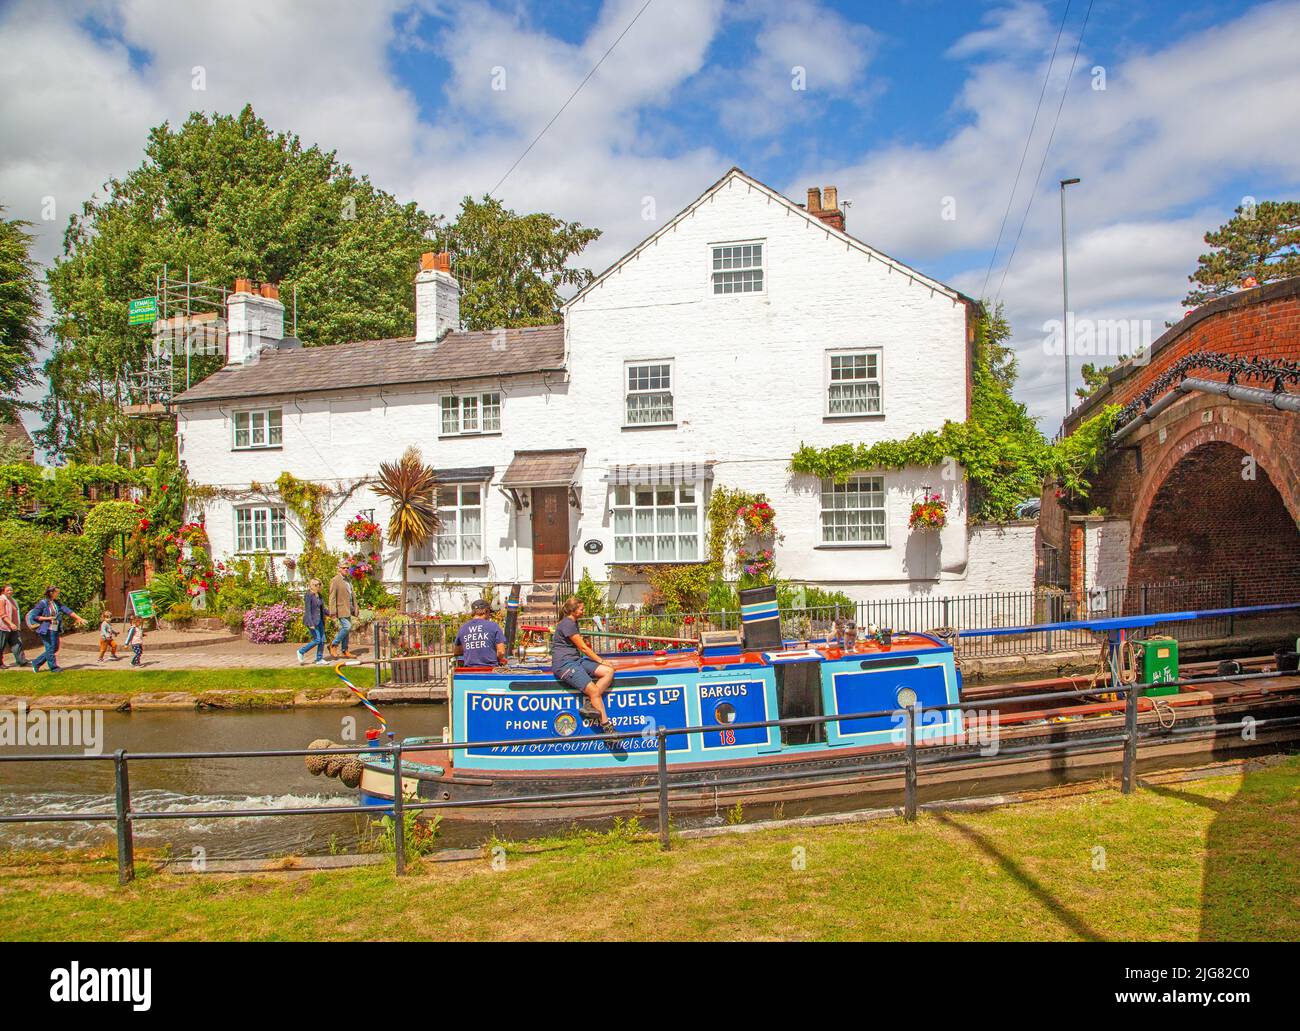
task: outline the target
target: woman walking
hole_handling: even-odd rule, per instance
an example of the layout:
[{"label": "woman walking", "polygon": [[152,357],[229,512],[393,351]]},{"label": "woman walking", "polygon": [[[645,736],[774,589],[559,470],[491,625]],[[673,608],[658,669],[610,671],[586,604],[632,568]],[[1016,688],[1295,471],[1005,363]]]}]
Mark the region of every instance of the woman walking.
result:
[{"label": "woman walking", "polygon": [[58,672],[62,670],[57,664],[57,654],[64,616],[69,617],[77,624],[86,625],[86,621],[59,601],[60,592],[57,587],[51,586],[46,589],[43,597],[28,614],[27,622],[41,638],[44,646],[44,653],[31,663],[33,672],[39,672],[41,665],[47,665],[50,672]]},{"label": "woman walking", "polygon": [[308,590],[304,593],[303,610],[303,624],[312,635],[311,640],[297,651],[298,664],[305,664],[307,653],[315,646],[316,652],[315,664],[322,665],[326,664],[323,655],[325,644],[325,603],[321,593],[321,581],[314,577],[309,584]]}]

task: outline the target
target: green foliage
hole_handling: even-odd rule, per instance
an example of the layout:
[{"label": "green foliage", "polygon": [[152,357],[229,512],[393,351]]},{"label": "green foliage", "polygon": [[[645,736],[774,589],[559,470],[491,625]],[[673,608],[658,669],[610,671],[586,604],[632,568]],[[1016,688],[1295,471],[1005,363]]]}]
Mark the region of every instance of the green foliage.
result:
[{"label": "green foliage", "polygon": [[[407,857],[418,857],[431,853],[435,848],[441,820],[441,814],[426,815],[417,810],[403,810],[404,847]],[[394,857],[396,853],[396,825],[394,816],[388,815],[371,822],[371,837],[368,843],[370,849]],[[412,796],[409,801],[415,802],[416,798]]]},{"label": "green foliage", "polygon": [[[278,283],[285,298],[296,288],[298,334],[308,346],[409,335],[413,330],[412,282],[421,252],[439,247],[453,251],[462,286],[461,315],[470,328],[555,322],[561,293],[587,282],[592,273],[567,264],[598,233],[547,214],[516,215],[490,199],[464,201],[458,219],[450,224],[375,187],[369,179],[318,146],[305,147],[295,134],[274,131],[247,106],[235,116],[194,112],[178,128],[166,123],[150,131],[141,163],[86,202],[65,231],[63,255],[48,275],[56,347],[45,367],[51,388],[41,405],[46,424],[41,442],[57,453],[84,460],[122,457],[117,452],[154,453],[172,438],[170,422],[126,419],[119,412],[121,369],[140,365],[150,341],[147,327],[127,325],[128,301],[156,293],[155,278],[167,265],[219,286],[230,286],[237,276]],[[197,381],[221,367],[222,356],[204,356],[191,363]]]},{"label": "green foliage", "polygon": [[188,489],[188,477],[173,448],[165,447],[159,453],[154,466],[147,472],[148,498],[146,516],[149,522],[150,533],[156,538],[177,532],[184,523]]},{"label": "green foliage", "polygon": [[1093,363],[1084,363],[1081,369],[1082,385],[1075,390],[1075,396],[1081,400],[1086,399],[1107,384],[1109,373],[1117,366],[1113,365],[1097,365]]},{"label": "green foliage", "polygon": [[777,601],[779,610],[806,609],[832,609],[837,608],[849,612],[857,611],[855,604],[849,596],[839,591],[830,591],[819,587],[788,582],[778,584]]},{"label": "green foliage", "polygon": [[540,212],[521,216],[503,206],[500,201],[485,195],[480,202],[466,195],[456,222],[436,233],[437,246],[452,253],[453,267],[461,284],[460,309],[462,320],[470,330],[557,323],[562,300],[595,278],[590,270],[570,267],[569,262],[602,233]]},{"label": "green foliage", "polygon": [[172,605],[162,618],[174,628],[182,629],[189,627],[192,623],[196,614],[189,601],[182,601]]},{"label": "green foliage", "polygon": [[0,419],[17,420],[21,403],[17,397],[22,388],[35,382],[35,362],[41,335],[40,283],[36,265],[30,254],[32,238],[25,230],[30,223],[3,218],[4,208],[0,205]]},{"label": "green foliage", "polygon": [[223,618],[229,626],[233,626],[234,616],[238,616],[241,628],[243,615],[249,609],[269,606],[279,602],[297,603],[299,592],[282,583],[274,582],[269,577],[266,561],[253,562],[246,558],[233,560],[226,568],[226,574],[216,581],[216,598],[209,600],[209,606],[215,614]]},{"label": "green foliage", "polygon": [[19,521],[0,521],[0,584],[11,583],[24,614],[41,597],[48,585],[61,588],[63,603],[77,611],[102,591],[103,581],[102,553],[96,542],[81,535],[51,531]]},{"label": "green foliage", "polygon": [[118,543],[118,534],[125,534],[129,537],[135,532],[141,518],[141,510],[134,502],[111,500],[97,503],[84,518],[82,534],[97,543],[101,549],[115,548]]},{"label": "green foliage", "polygon": [[19,462],[0,466],[0,519],[12,519],[23,513],[28,520],[46,527],[68,528],[77,525],[91,503],[85,497],[92,486],[106,492],[118,487],[146,485],[148,473],[146,469],[130,469],[115,465],[87,465],[75,463],[60,467],[42,467],[29,462]]},{"label": "green foliage", "polygon": [[605,614],[609,607],[607,594],[592,578],[589,570],[585,570],[575,590],[575,594],[584,604],[587,617]]},{"label": "green foliage", "polygon": [[174,606],[188,603],[188,597],[177,573],[167,572],[155,574],[146,584],[155,614],[159,617],[165,617]]},{"label": "green foliage", "polygon": [[645,575],[651,588],[650,608],[663,608],[665,613],[697,612],[702,611],[707,607],[709,587],[717,574],[716,567],[711,563],[693,564],[669,564],[640,566],[637,570]]},{"label": "green foliage", "polygon": [[1213,250],[1198,257],[1198,268],[1188,279],[1195,285],[1181,303],[1186,306],[1197,306],[1240,289],[1249,276],[1259,285],[1300,275],[1300,202],[1262,201],[1252,211],[1242,206],[1236,208],[1232,219],[1217,229],[1206,233],[1203,239]]},{"label": "green foliage", "polygon": [[[397,596],[388,590],[381,581],[368,578],[355,587],[359,607],[374,610],[395,608],[399,602]],[[322,583],[327,586],[328,580],[322,579]]]}]

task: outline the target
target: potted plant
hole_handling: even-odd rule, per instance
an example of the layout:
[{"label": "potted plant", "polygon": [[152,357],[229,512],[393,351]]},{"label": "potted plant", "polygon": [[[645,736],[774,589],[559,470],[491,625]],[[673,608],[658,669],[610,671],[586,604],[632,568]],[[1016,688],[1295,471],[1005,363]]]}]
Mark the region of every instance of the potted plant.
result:
[{"label": "potted plant", "polygon": [[922,500],[913,502],[909,519],[909,529],[925,532],[942,530],[946,524],[948,504],[940,495],[927,490]]}]

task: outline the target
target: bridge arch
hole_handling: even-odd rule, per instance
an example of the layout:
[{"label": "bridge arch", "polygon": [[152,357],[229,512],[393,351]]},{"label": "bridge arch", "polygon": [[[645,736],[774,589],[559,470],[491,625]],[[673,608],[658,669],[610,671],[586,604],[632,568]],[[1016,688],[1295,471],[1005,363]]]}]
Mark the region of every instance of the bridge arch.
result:
[{"label": "bridge arch", "polygon": [[1142,476],[1131,514],[1129,581],[1143,583],[1224,575],[1254,581],[1300,578],[1300,479],[1294,466],[1294,457],[1275,443],[1266,425],[1239,407],[1227,405],[1195,409],[1165,427],[1166,436],[1153,467]]}]

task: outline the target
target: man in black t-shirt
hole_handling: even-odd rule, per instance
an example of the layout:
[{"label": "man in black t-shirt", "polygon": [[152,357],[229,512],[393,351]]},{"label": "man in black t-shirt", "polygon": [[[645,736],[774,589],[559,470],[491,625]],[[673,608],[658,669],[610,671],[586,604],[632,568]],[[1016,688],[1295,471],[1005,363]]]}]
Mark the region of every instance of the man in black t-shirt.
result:
[{"label": "man in black t-shirt", "polygon": [[603,733],[615,733],[615,727],[609,719],[603,700],[613,682],[614,669],[601,661],[600,657],[583,639],[576,621],[584,615],[584,603],[576,597],[570,597],[564,603],[561,610],[562,616],[553,633],[551,666],[554,677],[566,686],[583,694],[584,700],[579,712],[585,719],[596,721]]}]

